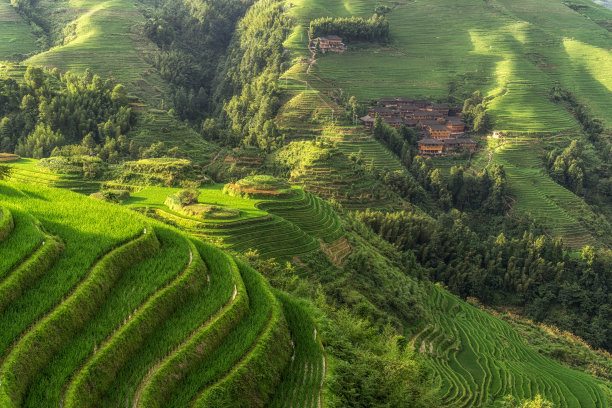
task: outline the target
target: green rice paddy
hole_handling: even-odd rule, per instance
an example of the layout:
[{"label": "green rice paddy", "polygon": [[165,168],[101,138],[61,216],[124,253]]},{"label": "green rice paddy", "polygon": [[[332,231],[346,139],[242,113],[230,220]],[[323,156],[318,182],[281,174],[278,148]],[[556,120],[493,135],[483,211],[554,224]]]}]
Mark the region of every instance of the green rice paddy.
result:
[{"label": "green rice paddy", "polygon": [[[319,56],[314,71],[364,102],[384,96],[410,96],[443,100],[447,97],[451,83],[457,96],[466,95],[477,89],[490,98],[489,109],[496,122],[496,128],[517,133],[545,133],[576,130],[578,126],[571,114],[548,99],[548,91],[557,83],[575,93],[608,127],[612,126],[612,115],[607,107],[611,100],[609,70],[601,67],[610,61],[611,33],[558,0],[534,2],[527,0],[494,0],[486,2],[441,0],[433,2],[418,0],[398,3],[387,16],[390,22],[392,40],[389,45],[366,44],[350,44],[348,53]],[[374,6],[365,0],[295,1],[289,13],[304,26],[312,19],[323,16],[370,16]],[[579,1],[604,20],[612,15],[612,11],[585,1]],[[295,33],[289,46],[305,47],[306,39],[300,44]]]},{"label": "green rice paddy", "polygon": [[[0,335],[0,404],[4,407],[36,407],[52,405],[72,407],[97,406],[123,406],[138,402],[148,384],[166,384],[155,390],[155,402],[168,401],[169,406],[183,406],[200,401],[219,398],[218,387],[239,387],[239,391],[226,396],[239,405],[254,398],[265,401],[272,397],[290,355],[291,343],[283,309],[263,278],[247,266],[236,262],[213,246],[193,240],[177,230],[124,208],[62,190],[15,182],[0,183],[2,202],[0,220],[7,237],[0,245],[5,276],[0,282],[0,319],[3,329]],[[39,273],[13,280],[41,248],[49,248],[52,235],[62,245],[54,257],[40,257]],[[191,352],[189,369],[181,362],[169,373],[173,356],[180,356]],[[4,296],[5,283],[12,280],[17,287],[8,298]],[[14,248],[15,242],[32,239],[32,244],[19,251]],[[208,328],[222,334],[216,343],[211,343]],[[254,382],[248,374],[255,368],[262,373]],[[172,389],[168,387],[168,378],[180,379]],[[215,316],[224,316],[223,310],[228,311],[226,318],[209,320]],[[154,372],[160,382],[148,382]],[[14,228],[5,227],[11,218]]]},{"label": "green rice paddy", "polygon": [[412,339],[413,347],[426,358],[427,362],[436,373],[445,405],[451,407],[493,406],[505,396],[510,394],[520,399],[531,398],[537,394],[554,403],[556,407],[607,407],[609,402],[610,383],[568,368],[541,355],[526,346],[521,336],[507,324],[494,316],[468,304],[435,285],[430,290],[426,306],[431,318],[428,322]]},{"label": "green rice paddy", "polygon": [[35,36],[30,27],[15,10],[10,4],[10,0],[2,0],[0,3],[0,37],[2,40],[0,43],[0,60],[4,60],[29,54],[35,52],[38,48]]}]

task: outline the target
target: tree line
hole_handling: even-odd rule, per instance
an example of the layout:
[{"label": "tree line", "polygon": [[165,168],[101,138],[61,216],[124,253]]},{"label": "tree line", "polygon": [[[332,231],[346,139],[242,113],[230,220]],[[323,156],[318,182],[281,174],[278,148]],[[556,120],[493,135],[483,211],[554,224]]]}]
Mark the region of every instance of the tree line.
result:
[{"label": "tree line", "polygon": [[104,80],[88,71],[83,77],[71,74],[61,74],[55,69],[51,75],[42,69],[30,66],[26,70],[22,84],[10,78],[0,80],[0,151],[14,152],[18,155],[39,158],[49,156],[54,149],[68,144],[79,143],[88,135],[95,144],[103,143],[108,138],[115,138],[127,132],[133,124],[134,119],[124,86],[108,80]]},{"label": "tree line", "polygon": [[372,41],[387,42],[389,39],[389,22],[383,15],[375,14],[368,19],[353,16],[346,18],[340,18],[324,17],[316,19],[310,22],[310,34],[312,38],[321,37],[328,35],[336,35],[347,41]]},{"label": "tree line", "polygon": [[612,346],[612,328],[609,323],[612,318],[612,251],[585,246],[579,257],[572,257],[564,249],[562,241],[549,238],[533,225],[511,225],[512,221],[508,220],[504,231],[498,234],[477,234],[469,226],[470,221],[466,214],[453,210],[436,218],[404,212],[387,213],[367,210],[354,215],[386,240],[405,252],[414,254],[420,265],[425,268],[433,281],[444,282],[451,291],[463,297],[475,296],[486,304],[514,305],[523,307],[527,316],[575,333],[593,346],[610,350]]},{"label": "tree line", "polygon": [[154,64],[162,76],[172,87],[171,103],[177,116],[181,119],[197,123],[214,114],[215,108],[212,97],[217,86],[216,77],[235,30],[236,24],[253,2],[252,0],[192,0],[180,2],[167,0],[145,0],[146,4],[153,7],[142,10],[146,20],[144,30],[147,37],[160,47],[161,51],[154,56]]}]

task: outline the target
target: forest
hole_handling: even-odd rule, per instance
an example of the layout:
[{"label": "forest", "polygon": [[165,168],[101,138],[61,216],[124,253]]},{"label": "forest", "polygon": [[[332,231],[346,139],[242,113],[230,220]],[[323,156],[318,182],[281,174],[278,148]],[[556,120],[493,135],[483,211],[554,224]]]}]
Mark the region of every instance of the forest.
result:
[{"label": "forest", "polygon": [[310,22],[310,31],[312,38],[328,35],[336,35],[347,41],[368,41],[387,42],[389,39],[389,23],[383,15],[375,14],[368,19],[356,17],[344,18],[323,17]]}]

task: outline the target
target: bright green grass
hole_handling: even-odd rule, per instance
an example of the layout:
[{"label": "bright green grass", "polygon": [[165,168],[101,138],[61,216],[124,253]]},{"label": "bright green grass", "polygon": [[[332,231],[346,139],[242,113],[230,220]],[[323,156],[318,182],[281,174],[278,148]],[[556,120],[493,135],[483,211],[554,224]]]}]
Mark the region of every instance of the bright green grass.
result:
[{"label": "bright green grass", "polygon": [[206,260],[210,274],[210,283],[196,296],[189,299],[147,339],[137,354],[133,355],[119,372],[111,388],[112,392],[108,392],[104,398],[104,406],[120,406],[131,405],[136,390],[149,368],[173,351],[183,340],[195,330],[223,305],[231,295],[235,283],[232,279],[227,257],[223,253],[204,244],[196,243],[201,256]]},{"label": "bright green grass", "polygon": [[262,277],[249,268],[239,267],[250,301],[250,308],[248,313],[233,332],[228,335],[222,345],[218,348],[199,366],[180,382],[168,400],[167,407],[187,407],[204,387],[215,381],[234,366],[234,365],[255,343],[259,334],[263,329],[271,314],[274,301],[269,288]]},{"label": "bright green grass", "polygon": [[436,373],[445,405],[455,407],[489,406],[510,393],[520,399],[533,397],[539,393],[555,403],[555,407],[593,407],[602,408],[608,406],[604,390],[610,391],[610,384],[580,372],[569,369],[539,354],[525,345],[523,339],[505,322],[464,302],[434,285],[427,299],[426,306],[430,316],[429,324],[413,338],[414,348],[426,357],[427,362]]},{"label": "bright green grass", "polygon": [[328,204],[297,187],[293,187],[295,194],[294,198],[277,200],[247,199],[223,194],[223,185],[217,184],[199,189],[201,193],[198,199],[200,203],[235,208],[241,211],[241,218],[228,220],[202,220],[172,211],[163,204],[167,196],[180,190],[163,187],[147,187],[136,193],[126,202],[127,206],[138,208],[149,207],[157,210],[157,215],[179,226],[191,234],[211,240],[218,240],[221,246],[238,252],[244,252],[255,248],[262,256],[283,259],[307,253],[320,247],[315,238],[321,238],[328,243],[339,238],[344,234],[337,216]]},{"label": "bright green grass", "polygon": [[0,0],[0,37],[2,40],[0,43],[0,60],[6,59],[17,54],[25,55],[36,51],[37,48],[36,39],[29,26],[15,10],[10,4],[9,0]]},{"label": "bright green grass", "polygon": [[[0,280],[4,278],[11,270],[17,266],[30,254],[39,247],[44,237],[42,233],[36,226],[32,217],[21,211],[11,209],[15,226],[13,232],[9,235],[8,239],[0,244],[0,252],[3,256],[0,256]],[[0,186],[0,195],[3,195],[3,188]]]},{"label": "bright green grass", "polygon": [[36,407],[44,403],[55,406],[60,405],[62,390],[72,375],[92,352],[142,303],[153,293],[181,271],[189,259],[189,253],[186,239],[179,234],[163,227],[155,229],[162,249],[151,258],[127,270],[117,282],[112,292],[98,309],[94,318],[90,320],[82,330],[68,342],[63,344],[61,349],[35,379],[26,399],[25,406]]},{"label": "bright green grass", "polygon": [[274,292],[281,302],[295,345],[291,361],[283,374],[283,378],[269,407],[283,407],[290,406],[298,408],[318,407],[320,392],[323,378],[324,366],[323,348],[320,340],[316,333],[316,327],[305,306],[298,301],[281,292]]},{"label": "bright green grass", "polygon": [[134,219],[133,215],[126,211],[117,212],[112,205],[89,199],[77,194],[65,191],[17,183],[0,183],[3,203],[27,212],[38,219],[50,234],[60,237],[67,246],[61,257],[51,269],[30,289],[8,307],[0,317],[0,325],[4,328],[0,333],[0,354],[4,354],[18,336],[39,317],[61,301],[64,296],[84,277],[93,263],[112,248],[142,232],[145,224],[139,219]]},{"label": "bright green grass", "polygon": [[[117,82],[125,84],[130,90],[148,102],[158,102],[163,92],[167,90],[160,76],[147,60],[158,49],[146,37],[142,31],[144,19],[138,10],[136,0],[112,0],[104,1],[82,0],[70,0],[58,2],[45,1],[41,5],[49,15],[70,16],[75,27],[73,40],[63,45],[60,45],[27,60],[28,64],[57,67],[61,70],[82,73],[89,67],[94,73],[106,78],[114,78]],[[56,24],[65,24],[65,21],[57,21]]]},{"label": "bright green grass", "polygon": [[339,218],[333,209],[328,203],[308,192],[304,190],[300,189],[296,191],[296,197],[291,200],[273,200],[260,203],[258,207],[283,218],[299,226],[302,230],[311,235],[322,239],[326,242],[331,242],[343,236],[344,232]]},{"label": "bright green grass", "polygon": [[[198,189],[201,193],[198,199],[201,204],[220,205],[238,209],[242,212],[240,219],[246,219],[264,216],[266,212],[258,209],[255,205],[262,200],[252,199],[246,199],[239,197],[231,196],[222,192],[224,184],[215,184]],[[125,204],[130,207],[150,207],[161,208],[172,213],[163,203],[169,195],[173,194],[181,190],[177,188],[157,187],[151,186],[139,191],[131,194],[131,197]],[[215,222],[231,222],[236,220],[215,220]],[[190,218],[196,220],[198,218]]]},{"label": "bright green grass", "polygon": [[21,158],[17,161],[8,163],[13,169],[10,179],[20,182],[30,184],[36,184],[42,186],[61,188],[68,189],[72,191],[85,194],[89,194],[98,191],[100,187],[100,182],[83,180],[82,176],[78,175],[58,174],[45,171],[36,166],[40,160],[28,158]]},{"label": "bright green grass", "polygon": [[[314,70],[325,78],[332,79],[349,94],[365,101],[384,96],[407,96],[443,99],[447,96],[450,82],[454,82],[460,95],[479,89],[492,99],[489,108],[498,129],[516,132],[539,133],[574,130],[578,128],[576,121],[565,109],[548,100],[548,91],[557,82],[576,93],[608,127],[612,126],[612,112],[607,108],[612,100],[607,69],[602,69],[601,63],[609,59],[612,34],[595,23],[556,0],[534,2],[529,0],[494,0],[484,3],[471,0],[442,0],[434,2],[418,0],[398,4],[388,16],[391,26],[392,43],[388,46],[350,44],[348,53],[320,56]],[[296,2],[290,13],[303,23],[320,16],[369,16],[372,12],[372,3],[362,0],[316,0]],[[591,3],[603,19],[612,15],[610,11]],[[300,47],[294,33],[290,47]]]}]

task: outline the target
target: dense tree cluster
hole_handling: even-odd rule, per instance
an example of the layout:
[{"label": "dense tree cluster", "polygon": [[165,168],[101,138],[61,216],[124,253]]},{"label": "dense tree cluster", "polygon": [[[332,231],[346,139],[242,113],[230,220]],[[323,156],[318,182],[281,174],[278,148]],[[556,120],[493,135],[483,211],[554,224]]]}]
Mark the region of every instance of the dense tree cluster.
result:
[{"label": "dense tree cluster", "polygon": [[22,156],[39,158],[49,156],[54,149],[69,144],[80,144],[87,136],[89,143],[98,144],[103,143],[108,139],[115,139],[129,130],[132,126],[133,116],[129,106],[125,88],[110,81],[105,81],[89,72],[83,77],[70,74],[61,75],[55,72],[53,76],[48,74],[40,68],[28,67],[24,77],[24,83],[20,84],[11,78],[0,80],[0,139],[0,151],[14,152]]},{"label": "dense tree cluster", "polygon": [[231,46],[231,51],[225,63],[224,78],[218,89],[217,96],[220,100],[230,100],[223,106],[235,138],[232,142],[238,141],[247,146],[257,146],[266,150],[278,147],[282,144],[282,137],[273,119],[281,105],[278,81],[286,56],[282,45],[289,31],[289,22],[283,11],[283,3],[276,0],[262,0],[251,7],[239,25],[237,34]]},{"label": "dense tree cluster", "polygon": [[387,213],[367,210],[356,214],[357,218],[369,226],[377,233],[400,249],[414,254],[421,265],[429,271],[432,280],[444,282],[452,292],[464,297],[472,295],[489,304],[513,304],[525,307],[526,314],[537,320],[552,324],[581,336],[592,345],[610,350],[612,346],[612,329],[609,324],[612,317],[612,252],[585,246],[579,258],[571,257],[564,250],[562,242],[533,232],[527,232],[514,236],[502,233],[484,238],[476,234],[468,225],[468,216],[455,210],[437,219],[403,212]]},{"label": "dense tree cluster", "polygon": [[389,23],[383,14],[374,14],[371,18],[367,19],[359,17],[340,18],[324,17],[311,21],[310,26],[310,34],[312,38],[330,35],[339,35],[343,40],[350,41],[375,41],[386,42],[389,38]]},{"label": "dense tree cluster", "polygon": [[216,87],[215,77],[219,67],[219,61],[223,59],[234,32],[236,24],[253,2],[252,0],[191,0],[187,1],[153,0],[144,0],[152,9],[144,11],[146,19],[145,30],[146,35],[161,48],[161,52],[155,55],[154,63],[164,79],[170,83],[173,89],[172,100],[176,114],[182,119],[193,121],[200,121],[211,114],[215,108],[211,103],[211,97]]},{"label": "dense tree cluster", "polygon": [[441,208],[446,210],[452,207],[462,210],[482,210],[489,213],[500,214],[507,209],[507,182],[503,166],[495,165],[479,174],[467,172],[461,167],[453,167],[449,178],[444,177],[439,169],[434,169],[430,160],[419,155],[416,146],[417,136],[415,131],[404,126],[395,129],[386,124],[378,115],[373,126],[373,135],[395,153],[404,165],[410,172],[412,176],[404,175],[399,172],[377,171],[370,169],[386,184],[395,189],[401,196],[414,202],[419,202],[423,201],[421,185],[438,203]]},{"label": "dense tree cluster", "polygon": [[602,140],[596,142],[596,147],[587,142],[575,139],[565,148],[555,148],[546,155],[545,164],[551,177],[558,183],[566,187],[578,195],[584,196],[587,201],[592,204],[605,206],[610,204],[612,195],[612,149],[609,144]]},{"label": "dense tree cluster", "polygon": [[560,103],[565,103],[572,112],[575,117],[581,125],[582,129],[587,135],[590,141],[595,142],[603,131],[603,125],[601,121],[591,116],[587,108],[579,102],[575,96],[569,91],[555,85],[550,92],[550,99],[555,102]]},{"label": "dense tree cluster", "polygon": [[583,192],[583,188],[586,181],[588,183],[586,172],[586,167],[582,156],[583,150],[583,146],[578,140],[574,140],[565,150],[557,149],[550,152],[547,156],[547,166],[553,179],[558,183],[567,187],[580,196]]},{"label": "dense tree cluster", "polygon": [[492,129],[492,122],[486,110],[486,102],[480,91],[475,91],[469,98],[465,100],[462,110],[462,119],[471,126],[472,126],[475,132],[480,133],[484,133]]}]

